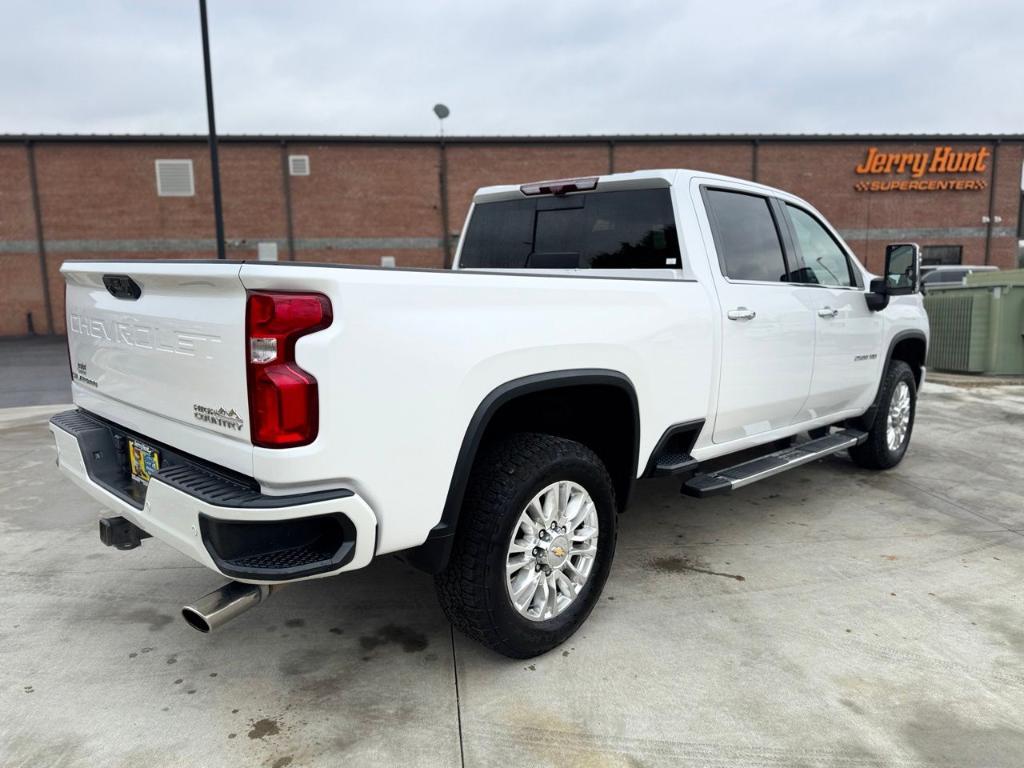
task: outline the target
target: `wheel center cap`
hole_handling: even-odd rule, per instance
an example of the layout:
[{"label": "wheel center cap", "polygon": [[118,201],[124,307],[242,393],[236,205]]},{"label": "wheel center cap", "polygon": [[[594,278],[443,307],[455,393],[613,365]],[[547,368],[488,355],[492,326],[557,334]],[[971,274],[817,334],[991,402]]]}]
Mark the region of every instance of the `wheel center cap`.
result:
[{"label": "wheel center cap", "polygon": [[568,538],[564,535],[558,535],[549,542],[546,553],[545,562],[552,568],[560,568],[569,557],[570,544]]}]

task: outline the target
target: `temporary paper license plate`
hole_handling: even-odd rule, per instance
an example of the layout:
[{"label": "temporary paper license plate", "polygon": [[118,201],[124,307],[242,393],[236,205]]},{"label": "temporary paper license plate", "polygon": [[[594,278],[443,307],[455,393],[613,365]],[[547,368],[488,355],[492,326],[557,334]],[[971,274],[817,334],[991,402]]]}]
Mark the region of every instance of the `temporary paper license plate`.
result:
[{"label": "temporary paper license plate", "polygon": [[131,477],[147,485],[151,477],[160,467],[160,459],[158,451],[143,443],[133,440],[128,441]]}]

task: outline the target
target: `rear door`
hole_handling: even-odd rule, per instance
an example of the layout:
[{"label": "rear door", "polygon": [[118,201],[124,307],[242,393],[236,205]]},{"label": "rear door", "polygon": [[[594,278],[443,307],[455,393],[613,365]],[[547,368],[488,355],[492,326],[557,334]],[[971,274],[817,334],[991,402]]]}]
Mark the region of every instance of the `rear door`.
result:
[{"label": "rear door", "polygon": [[880,313],[869,311],[864,295],[864,288],[846,250],[838,239],[812,211],[793,203],[780,201],[778,207],[785,218],[798,267],[792,277],[811,304],[815,325],[815,359],[809,397],[798,419],[803,421],[864,407],[873,397],[878,385],[878,362],[882,333]]},{"label": "rear door", "polygon": [[788,282],[790,270],[782,244],[783,222],[779,221],[777,209],[768,197],[742,187],[722,186],[701,186],[701,194],[710,225],[718,268],[712,265],[721,312],[722,346],[718,407],[713,436],[714,443],[724,443],[754,436],[787,426],[794,422],[809,392],[814,356],[815,322],[804,295]]},{"label": "rear door", "polygon": [[[244,340],[246,293],[238,277],[239,263],[165,262],[67,263],[61,268],[66,281],[66,319],[75,404],[126,426],[133,426],[156,440],[181,441],[182,429],[249,448],[248,404]],[[198,454],[211,441],[199,439],[188,443]],[[235,462],[218,457],[242,470],[247,468],[236,452]]]}]

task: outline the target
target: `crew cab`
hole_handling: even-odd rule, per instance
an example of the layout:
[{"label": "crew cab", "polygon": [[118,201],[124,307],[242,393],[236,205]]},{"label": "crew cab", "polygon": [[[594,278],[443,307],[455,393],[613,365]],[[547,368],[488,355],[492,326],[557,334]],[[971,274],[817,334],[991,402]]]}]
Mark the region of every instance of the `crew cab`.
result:
[{"label": "crew cab", "polygon": [[434,575],[441,605],[455,626],[502,654],[523,659],[558,646],[582,624],[598,599],[615,553],[618,514],[626,510],[636,480],[676,475],[684,494],[699,498],[732,490],[842,450],[860,467],[883,470],[899,464],[910,442],[929,330],[919,291],[919,249],[913,243],[889,246],[884,277],[872,276],[818,210],[791,194],[752,182],[690,170],[659,170],[485,188],[476,192],[451,270],[395,269],[305,263],[136,261],[67,262],[63,266],[74,409],[52,418],[60,469],[112,512],[99,521],[104,543],[128,549],[153,536],[232,581],[182,610],[191,625],[208,632],[291,581],[338,576],[391,553]]}]

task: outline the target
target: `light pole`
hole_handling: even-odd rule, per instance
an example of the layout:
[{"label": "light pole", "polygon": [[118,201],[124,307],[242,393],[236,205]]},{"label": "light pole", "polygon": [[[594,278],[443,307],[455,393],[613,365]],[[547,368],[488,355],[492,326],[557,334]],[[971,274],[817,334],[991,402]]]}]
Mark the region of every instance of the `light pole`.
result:
[{"label": "light pole", "polygon": [[222,211],[218,154],[215,121],[210,54],[209,48],[206,0],[199,0],[205,81],[205,86],[208,121],[208,139],[210,154],[213,199],[215,223],[217,252],[217,259],[226,259]]},{"label": "light pole", "polygon": [[442,239],[444,254],[444,269],[450,268],[452,260],[449,226],[447,182],[447,170],[446,151],[443,122],[450,115],[450,110],[446,105],[439,103],[432,108],[439,121],[439,142],[440,164],[439,178],[440,192],[440,201],[442,225]]}]

